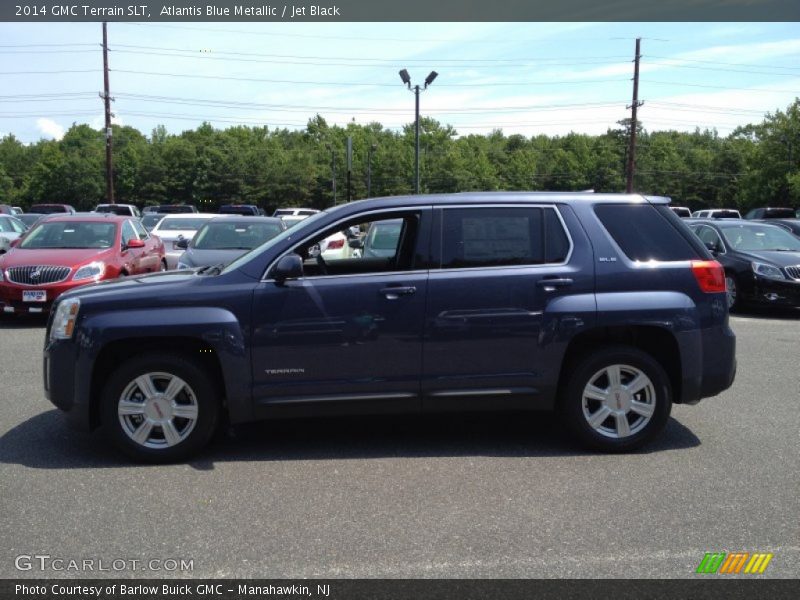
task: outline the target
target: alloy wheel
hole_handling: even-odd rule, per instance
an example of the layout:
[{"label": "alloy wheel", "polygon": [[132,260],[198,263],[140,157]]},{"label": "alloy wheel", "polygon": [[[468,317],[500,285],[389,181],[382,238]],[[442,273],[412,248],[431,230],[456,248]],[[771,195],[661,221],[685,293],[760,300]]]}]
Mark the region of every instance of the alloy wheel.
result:
[{"label": "alloy wheel", "polygon": [[655,412],[656,404],[656,394],[654,385],[648,376],[641,370],[633,366],[622,364],[614,364],[597,371],[589,380],[582,393],[582,407],[583,415],[590,427],[597,433],[609,438],[624,439],[634,435],[643,429],[649,423]]}]

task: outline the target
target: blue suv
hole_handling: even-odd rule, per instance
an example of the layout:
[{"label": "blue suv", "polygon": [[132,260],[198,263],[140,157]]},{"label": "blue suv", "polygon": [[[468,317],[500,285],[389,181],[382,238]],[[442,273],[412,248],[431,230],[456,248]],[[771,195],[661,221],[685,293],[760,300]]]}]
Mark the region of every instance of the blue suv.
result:
[{"label": "blue suv", "polygon": [[[666,424],[673,403],[691,404],[729,388],[735,376],[735,338],[728,324],[724,270],[669,207],[669,199],[631,195],[525,192],[407,196],[352,202],[314,215],[229,264],[100,283],[61,295],[51,313],[44,352],[44,380],[47,397],[80,429],[102,428],[113,443],[135,459],[157,462],[183,459],[205,446],[222,420],[234,424],[263,419],[327,415],[492,410],[556,410],[579,442],[598,451],[629,451],[653,439]],[[392,250],[373,257],[361,254],[362,240],[354,234],[386,221],[401,225]],[[348,248],[335,259],[324,258],[320,249],[327,237],[349,231]]]}]

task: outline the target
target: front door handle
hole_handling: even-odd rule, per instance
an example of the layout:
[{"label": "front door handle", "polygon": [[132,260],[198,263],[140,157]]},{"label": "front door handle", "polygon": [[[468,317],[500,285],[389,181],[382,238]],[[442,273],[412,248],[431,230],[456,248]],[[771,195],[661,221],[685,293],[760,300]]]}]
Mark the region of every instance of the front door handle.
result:
[{"label": "front door handle", "polygon": [[538,286],[543,288],[547,292],[551,292],[555,291],[558,287],[565,287],[569,286],[573,284],[573,279],[569,278],[545,278],[538,281],[537,284]]},{"label": "front door handle", "polygon": [[416,287],[412,286],[389,286],[391,287],[382,288],[380,291],[387,299],[392,300],[399,298],[400,296],[413,295],[416,291]]}]

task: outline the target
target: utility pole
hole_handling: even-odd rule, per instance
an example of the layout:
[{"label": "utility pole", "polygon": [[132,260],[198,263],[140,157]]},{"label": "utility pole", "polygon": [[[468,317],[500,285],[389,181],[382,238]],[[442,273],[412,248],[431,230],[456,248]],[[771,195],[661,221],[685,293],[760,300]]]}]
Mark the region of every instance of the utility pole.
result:
[{"label": "utility pole", "polygon": [[640,46],[641,38],[636,38],[635,51],[633,87],[633,93],[632,104],[628,106],[631,110],[630,138],[627,165],[626,192],[633,193],[633,183],[635,164],[636,136],[637,128],[637,110],[643,103],[638,101],[638,94],[640,55]]},{"label": "utility pole", "polygon": [[108,52],[107,31],[107,22],[102,22],[103,48],[104,91],[100,98],[104,98],[105,114],[106,161],[106,190],[107,202],[111,204],[115,203],[114,199],[113,180],[112,145],[112,131],[111,118],[112,116],[110,104],[111,100],[109,88]]},{"label": "utility pole", "polygon": [[372,144],[368,150],[367,173],[367,198],[371,198],[371,165],[372,155],[377,148],[377,144]]},{"label": "utility pole", "polygon": [[352,137],[348,135],[346,146],[346,157],[347,173],[346,182],[347,188],[346,201],[351,203],[352,199]]},{"label": "utility pole", "polygon": [[337,201],[336,190],[336,172],[335,149],[331,144],[326,147],[330,150],[332,158],[332,183],[333,205],[335,206]]}]

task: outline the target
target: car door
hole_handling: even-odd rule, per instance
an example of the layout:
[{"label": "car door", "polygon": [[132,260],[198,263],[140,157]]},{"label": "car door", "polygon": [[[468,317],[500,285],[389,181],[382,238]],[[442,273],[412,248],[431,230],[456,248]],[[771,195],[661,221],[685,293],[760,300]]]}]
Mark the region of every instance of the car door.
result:
[{"label": "car door", "polygon": [[146,248],[129,248],[128,243],[134,239],[138,239],[135,229],[129,220],[125,220],[122,224],[121,235],[121,257],[126,271],[131,275],[143,273],[144,271],[141,265],[141,258]]},{"label": "car door", "polygon": [[[531,205],[448,206],[436,211],[434,229],[433,264],[429,277],[423,361],[423,409],[427,411],[477,409],[532,408],[539,398],[550,402],[558,375],[566,338],[594,319],[595,305],[593,293],[594,275],[591,247],[569,207],[560,207],[574,224],[571,235],[560,212],[553,206]],[[574,297],[574,302],[555,303]]]},{"label": "car door", "polygon": [[138,238],[145,243],[145,247],[141,251],[139,259],[139,267],[142,272],[154,272],[160,270],[161,264],[161,260],[158,251],[157,245],[154,238],[150,235],[138,219],[131,219],[130,222]]},{"label": "car door", "polygon": [[[379,211],[326,228],[300,241],[293,249],[305,259],[303,277],[280,284],[267,276],[254,293],[253,311],[252,356],[255,408],[257,415],[268,416],[355,413],[412,412],[420,410],[420,380],[422,365],[422,333],[427,285],[430,236],[430,208],[422,209]],[[359,224],[363,231],[369,222],[402,218],[405,226],[392,256],[372,259],[353,257],[325,260],[319,252],[318,242],[334,233]],[[351,249],[361,243],[353,238]]]}]

